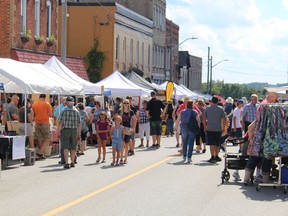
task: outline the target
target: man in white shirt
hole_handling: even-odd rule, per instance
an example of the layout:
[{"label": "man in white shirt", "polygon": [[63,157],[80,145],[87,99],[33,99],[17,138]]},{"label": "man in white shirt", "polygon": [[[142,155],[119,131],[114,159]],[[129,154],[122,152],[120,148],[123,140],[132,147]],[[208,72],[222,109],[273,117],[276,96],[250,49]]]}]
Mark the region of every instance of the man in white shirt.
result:
[{"label": "man in white shirt", "polygon": [[[244,102],[243,100],[238,100],[237,105],[233,112],[232,125],[231,130],[232,128],[232,136],[235,138],[241,138],[242,136],[242,117]],[[232,176],[234,177],[236,181],[241,181],[239,174],[237,169],[233,174]],[[242,144],[239,144],[239,154],[242,150]]]}]

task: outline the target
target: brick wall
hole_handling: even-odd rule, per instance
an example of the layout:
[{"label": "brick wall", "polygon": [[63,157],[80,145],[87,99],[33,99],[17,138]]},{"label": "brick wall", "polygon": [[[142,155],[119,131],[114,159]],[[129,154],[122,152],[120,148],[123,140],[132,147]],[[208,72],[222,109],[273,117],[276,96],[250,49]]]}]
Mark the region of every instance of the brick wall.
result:
[{"label": "brick wall", "polygon": [[[58,12],[58,7],[57,0],[51,0],[52,10],[52,18],[51,33],[55,36],[56,40],[55,44],[49,48],[45,41],[40,45],[36,45],[34,40],[35,30],[34,17],[35,19],[35,1],[27,0],[27,21],[26,19],[27,30],[31,30],[31,36],[30,40],[26,43],[22,43],[20,36],[20,18],[21,0],[0,0],[0,57],[12,57],[10,52],[11,48],[17,48],[52,53],[57,53],[57,34],[58,24],[57,20]],[[47,9],[46,0],[41,0],[40,13],[40,35],[43,35],[46,40],[46,25]]]},{"label": "brick wall", "polygon": [[[15,0],[15,5],[14,16],[15,20],[14,25],[14,34],[12,43],[12,47],[32,50],[53,53],[57,53],[57,43],[50,47],[48,47],[45,41],[41,45],[36,45],[34,38],[35,34],[35,1],[27,0],[27,17],[26,24],[27,28],[26,29],[31,31],[31,37],[29,41],[25,43],[22,42],[20,36],[20,0]],[[46,41],[46,31],[47,11],[47,5],[46,0],[44,1],[41,0],[40,9],[40,35],[43,35]],[[57,14],[58,7],[57,0],[50,0],[52,7],[52,21],[51,32],[55,37],[57,41],[57,18],[58,12]]]},{"label": "brick wall", "polygon": [[11,20],[10,18],[13,12],[12,10],[13,8],[13,0],[7,0],[3,1],[0,1],[0,57],[9,57],[9,53],[10,51],[12,34],[11,33],[11,29],[12,25]]}]

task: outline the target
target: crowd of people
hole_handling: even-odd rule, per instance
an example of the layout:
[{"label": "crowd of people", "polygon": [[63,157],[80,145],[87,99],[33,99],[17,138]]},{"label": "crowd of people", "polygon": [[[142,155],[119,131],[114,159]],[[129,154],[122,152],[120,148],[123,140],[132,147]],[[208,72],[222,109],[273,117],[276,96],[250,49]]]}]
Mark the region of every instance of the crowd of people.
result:
[{"label": "crowd of people", "polygon": [[[247,102],[246,98],[238,99],[227,98],[224,104],[214,95],[208,103],[200,99],[195,101],[187,97],[177,102],[170,100],[166,103],[158,99],[156,92],[152,91],[150,100],[143,100],[140,107],[134,106],[130,95],[125,98],[116,97],[113,102],[113,110],[106,109],[97,99],[92,99],[86,107],[83,103],[75,103],[73,96],[62,97],[59,104],[53,104],[46,102],[46,94],[40,94],[39,100],[34,103],[31,99],[22,102],[22,106],[18,107],[20,96],[14,95],[8,99],[2,108],[7,117],[2,116],[2,122],[19,121],[19,135],[27,134],[29,147],[33,148],[38,145],[37,160],[45,159],[44,153],[45,147],[51,143],[53,127],[55,127],[61,144],[61,158],[59,162],[66,169],[74,167],[77,162],[77,156],[84,155],[87,143],[97,143],[98,155],[95,163],[106,163],[106,143],[112,143],[112,158],[111,166],[118,166],[128,163],[128,156],[135,156],[135,133],[139,131],[140,143],[139,148],[153,148],[157,149],[161,147],[161,136],[164,135],[173,137],[175,134],[175,144],[183,158],[183,163],[191,163],[195,142],[197,153],[206,153],[206,145],[210,146],[210,159],[206,158],[209,163],[217,163],[222,160],[219,153],[223,143],[227,137],[242,137],[248,130],[249,125],[255,120],[258,105],[261,101],[254,93]],[[247,167],[244,181],[247,185],[252,170],[257,166],[256,177],[261,178],[261,163],[255,159],[250,159]],[[241,180],[237,170],[233,175],[236,180]],[[267,99],[275,103],[276,99],[268,95]],[[167,126],[163,134],[163,124]],[[239,153],[243,147],[239,145]],[[152,144],[149,140],[152,135]]]}]

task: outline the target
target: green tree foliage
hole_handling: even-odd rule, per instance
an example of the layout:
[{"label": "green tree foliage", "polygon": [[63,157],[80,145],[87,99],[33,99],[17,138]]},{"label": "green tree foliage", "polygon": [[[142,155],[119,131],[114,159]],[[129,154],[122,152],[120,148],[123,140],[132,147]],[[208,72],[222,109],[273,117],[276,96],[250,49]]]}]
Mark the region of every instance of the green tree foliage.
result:
[{"label": "green tree foliage", "polygon": [[[220,95],[224,98],[230,97],[235,98],[240,98],[244,97],[248,98],[252,95],[250,94],[256,94],[260,97],[264,97],[265,93],[266,95],[266,90],[263,89],[265,88],[259,89],[248,88],[246,84],[235,84],[225,83],[222,81],[213,81],[212,90],[212,95]],[[202,89],[207,89],[207,87],[206,83],[203,83],[202,85]],[[206,91],[203,93],[207,93]]]},{"label": "green tree foliage", "polygon": [[93,48],[89,51],[84,60],[89,63],[89,66],[87,70],[90,81],[94,83],[100,81],[101,79],[101,73],[103,69],[103,63],[105,59],[105,56],[103,52],[99,51],[98,52],[99,40],[95,38]]}]

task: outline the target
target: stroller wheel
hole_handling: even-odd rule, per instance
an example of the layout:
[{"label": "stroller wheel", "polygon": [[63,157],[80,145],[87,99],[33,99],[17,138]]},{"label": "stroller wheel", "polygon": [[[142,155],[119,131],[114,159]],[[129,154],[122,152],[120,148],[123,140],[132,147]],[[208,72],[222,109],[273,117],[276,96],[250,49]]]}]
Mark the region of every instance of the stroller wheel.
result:
[{"label": "stroller wheel", "polygon": [[259,184],[256,188],[256,191],[260,191],[260,187]]},{"label": "stroller wheel", "polygon": [[228,182],[230,179],[230,173],[227,171],[224,178],[226,179],[224,180]]}]

